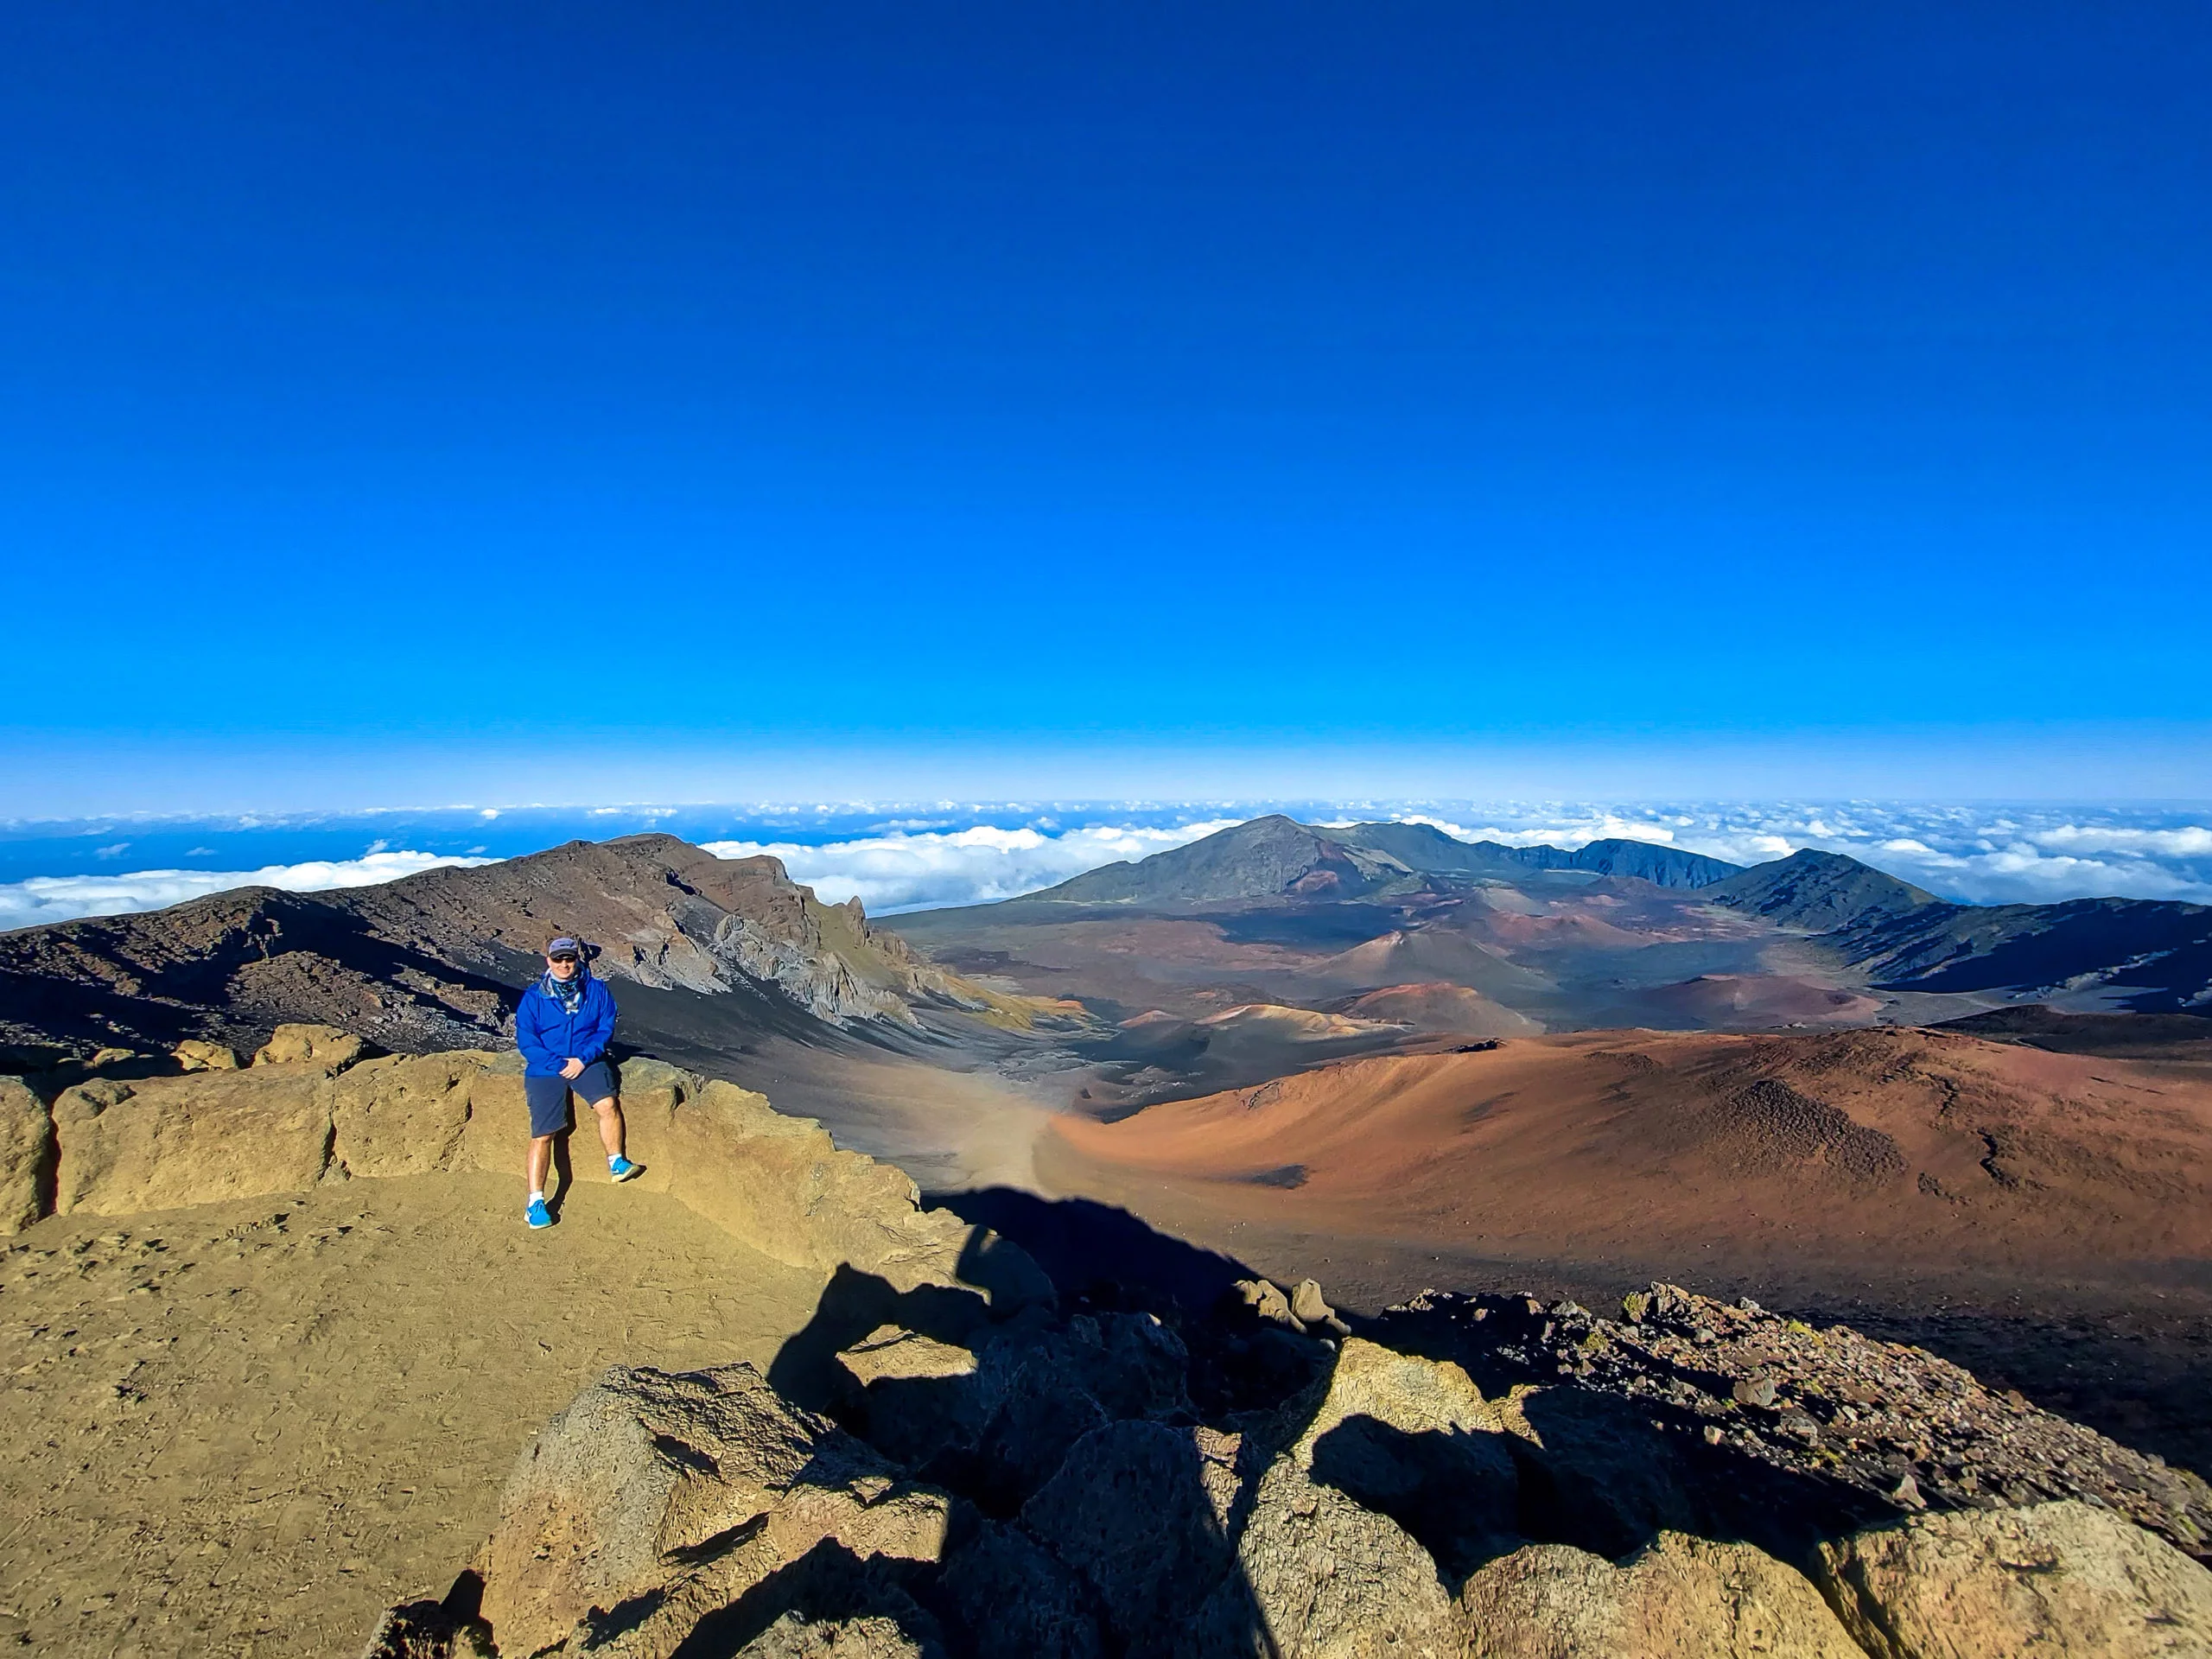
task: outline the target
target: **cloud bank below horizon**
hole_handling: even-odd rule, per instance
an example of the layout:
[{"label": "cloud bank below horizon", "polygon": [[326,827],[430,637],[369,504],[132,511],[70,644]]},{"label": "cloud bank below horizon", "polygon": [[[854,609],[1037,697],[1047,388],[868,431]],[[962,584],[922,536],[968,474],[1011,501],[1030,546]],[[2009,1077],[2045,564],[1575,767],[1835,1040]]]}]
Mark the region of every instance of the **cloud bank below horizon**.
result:
[{"label": "cloud bank below horizon", "polygon": [[[1749,866],[1809,847],[1845,853],[1953,900],[1982,905],[2109,896],[2212,903],[2212,813],[2195,810],[1851,803],[1622,804],[1365,802],[1103,804],[1045,810],[1017,804],[788,809],[723,816],[717,823],[752,833],[714,837],[692,829],[705,849],[726,859],[769,854],[829,903],[858,896],[872,916],[996,900],[1036,891],[1105,863],[1144,858],[1278,807],[1320,824],[1386,819],[1426,822],[1464,840],[1575,847],[1611,836],[1671,845]],[[162,907],[217,892],[257,885],[303,892],[375,884],[429,868],[496,862],[487,856],[390,849],[377,842],[359,857],[313,859],[232,870],[99,870],[0,882],[0,929]],[[576,824],[548,823],[499,851],[512,855],[582,834],[604,836],[613,826],[579,813]],[[235,828],[206,833],[232,850],[278,851]],[[101,863],[122,861],[129,842],[92,847]],[[620,815],[658,822],[674,809],[624,809]]]},{"label": "cloud bank below horizon", "polygon": [[989,902],[1043,889],[1101,865],[1144,858],[1229,827],[1241,818],[1211,818],[1176,825],[1099,824],[1052,832],[1030,825],[1010,830],[987,824],[951,831],[885,827],[886,833],[817,845],[785,842],[721,841],[705,843],[705,849],[728,860],[766,854],[779,858],[794,879],[811,887],[824,902],[839,903],[857,895],[870,915],[885,915],[918,909]]},{"label": "cloud bank below horizon", "polygon": [[496,860],[378,849],[348,861],[313,861],[232,872],[162,869],[118,873],[113,875],[37,877],[0,886],[0,929],[162,908],[211,894],[250,887],[270,887],[298,893],[377,885],[434,868],[480,866]]}]

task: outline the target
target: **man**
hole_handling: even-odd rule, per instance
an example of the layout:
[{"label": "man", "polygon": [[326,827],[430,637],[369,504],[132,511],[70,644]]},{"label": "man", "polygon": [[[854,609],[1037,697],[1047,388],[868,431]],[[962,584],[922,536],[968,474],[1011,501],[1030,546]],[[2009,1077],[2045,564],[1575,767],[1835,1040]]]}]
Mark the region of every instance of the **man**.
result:
[{"label": "man", "polygon": [[572,1090],[593,1108],[613,1181],[628,1182],[645,1169],[624,1156],[624,1124],[611,1067],[604,1058],[617,1014],[611,992],[588,971],[588,958],[594,950],[575,938],[554,938],[545,949],[546,973],[523,996],[516,1015],[517,1042],[526,1061],[524,1083],[531,1119],[526,1223],[534,1230],[553,1224],[544,1192],[554,1138],[568,1127],[568,1096]]}]

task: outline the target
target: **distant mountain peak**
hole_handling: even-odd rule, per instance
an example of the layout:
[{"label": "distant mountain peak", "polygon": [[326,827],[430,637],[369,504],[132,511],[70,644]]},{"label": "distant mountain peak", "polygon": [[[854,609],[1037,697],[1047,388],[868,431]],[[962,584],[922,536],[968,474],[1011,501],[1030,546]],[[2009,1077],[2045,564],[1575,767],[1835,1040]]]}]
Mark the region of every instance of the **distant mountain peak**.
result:
[{"label": "distant mountain peak", "polygon": [[1358,824],[1332,831],[1349,845],[1364,847],[1394,855],[1414,869],[1439,873],[1491,874],[1510,877],[1533,870],[1571,870],[1643,880],[1663,887],[1681,889],[1707,887],[1740,873],[1740,866],[1664,844],[1624,838],[1606,838],[1569,850],[1547,845],[1513,847],[1495,842],[1465,842],[1429,824],[1397,821]]},{"label": "distant mountain peak", "polygon": [[1268,814],[1135,862],[1110,863],[1019,901],[1168,904],[1288,897],[1338,898],[1359,896],[1416,876],[1413,868],[1391,855],[1351,844],[1281,815]]},{"label": "distant mountain peak", "polygon": [[1845,855],[1805,848],[1785,857],[1757,866],[1707,888],[1703,896],[1710,902],[1755,913],[1780,925],[1821,932],[1943,903],[1936,896]]}]

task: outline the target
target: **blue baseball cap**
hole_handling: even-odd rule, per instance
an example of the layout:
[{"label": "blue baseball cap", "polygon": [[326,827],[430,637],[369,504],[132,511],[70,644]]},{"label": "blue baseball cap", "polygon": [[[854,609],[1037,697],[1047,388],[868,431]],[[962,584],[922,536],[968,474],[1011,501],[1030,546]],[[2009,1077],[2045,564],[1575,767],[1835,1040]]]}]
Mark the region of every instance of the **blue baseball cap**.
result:
[{"label": "blue baseball cap", "polygon": [[547,957],[556,957],[565,955],[582,961],[587,951],[581,941],[573,938],[563,936],[552,939],[546,948]]}]

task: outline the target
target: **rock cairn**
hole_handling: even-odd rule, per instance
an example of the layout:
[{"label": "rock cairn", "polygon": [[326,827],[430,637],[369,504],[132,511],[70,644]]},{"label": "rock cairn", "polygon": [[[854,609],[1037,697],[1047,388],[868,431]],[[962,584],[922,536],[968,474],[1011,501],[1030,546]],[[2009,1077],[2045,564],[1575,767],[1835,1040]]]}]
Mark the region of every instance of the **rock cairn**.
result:
[{"label": "rock cairn", "polygon": [[618,1367],[557,1415],[517,1464],[497,1529],[448,1598],[393,1609],[370,1643],[370,1659],[487,1655],[1031,1659],[1033,1655],[1519,1659],[1659,1654],[1833,1659],[2212,1653],[2212,1573],[2190,1557],[2207,1519],[2202,1484],[2004,1396],[1929,1356],[1656,1287],[1630,1297],[1619,1322],[1522,1298],[1426,1295],[1371,1321],[1344,1319],[1310,1281],[1291,1292],[1252,1281],[1203,1319],[1116,1293],[1001,1314],[947,1287],[903,1289],[847,1268],[765,1377],[743,1364],[682,1376]]}]

